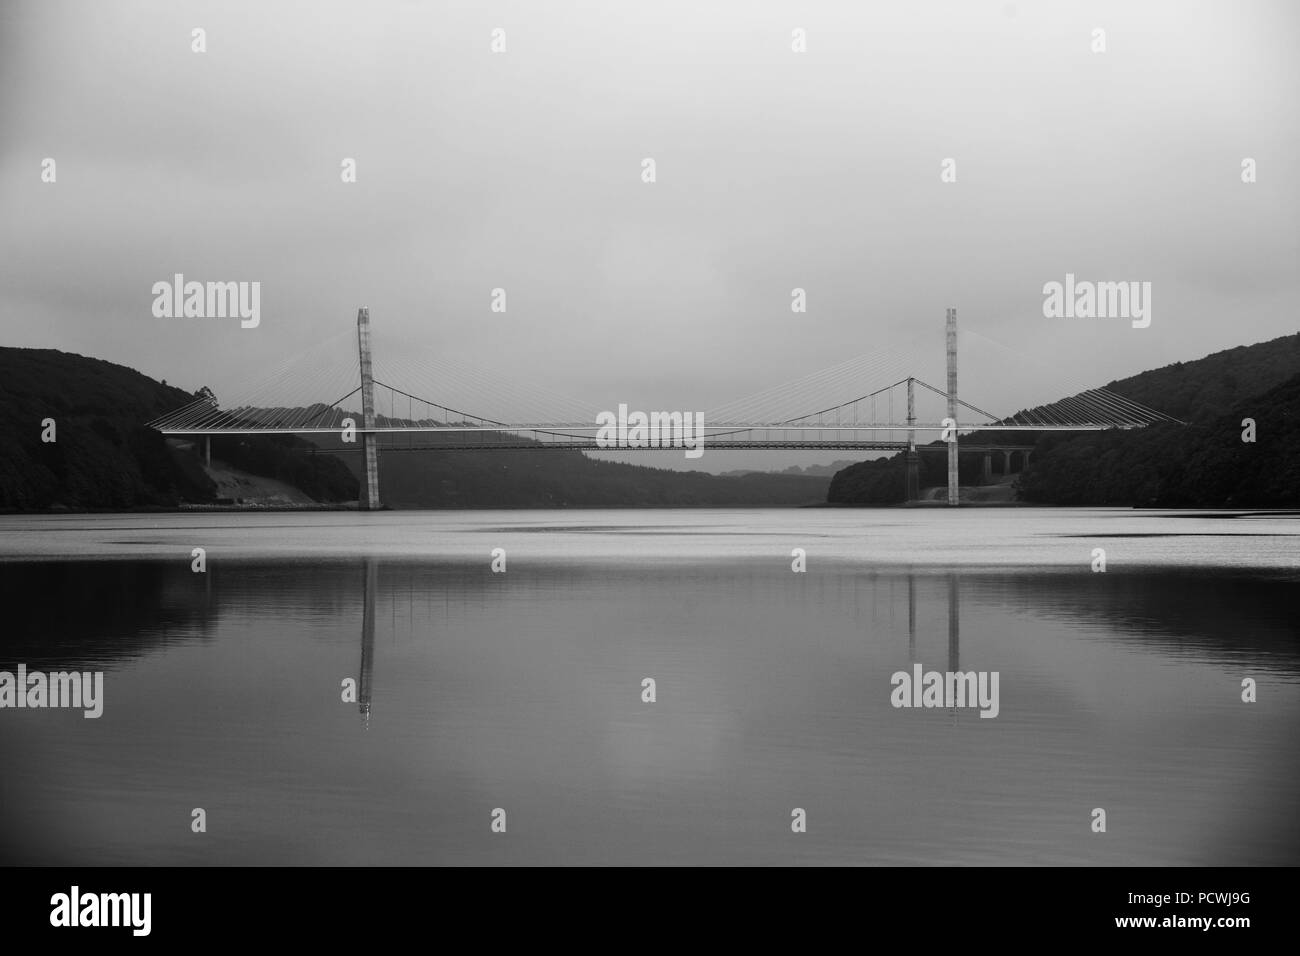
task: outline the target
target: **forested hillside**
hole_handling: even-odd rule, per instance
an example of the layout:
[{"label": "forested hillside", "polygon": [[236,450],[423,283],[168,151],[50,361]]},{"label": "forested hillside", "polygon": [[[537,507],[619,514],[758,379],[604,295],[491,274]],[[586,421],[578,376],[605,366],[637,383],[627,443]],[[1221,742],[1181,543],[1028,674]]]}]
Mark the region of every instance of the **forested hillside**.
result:
[{"label": "forested hillside", "polygon": [[[1020,497],[1027,502],[1063,505],[1137,505],[1167,507],[1215,507],[1282,508],[1300,507],[1300,374],[1282,384],[1239,403],[1228,413],[1186,426],[1163,424],[1137,430],[1093,433],[1069,439],[1043,438],[1020,483]],[[1255,442],[1242,441],[1244,418],[1255,421]]]},{"label": "forested hillside", "polygon": [[[212,502],[215,488],[195,455],[170,446],[162,435],[143,424],[193,401],[195,396],[118,364],[54,350],[0,348],[0,510],[40,510],[58,506],[73,509],[118,509],[174,506],[183,502]],[[319,501],[356,499],[356,481],[338,459],[313,454],[310,443],[287,437],[222,438],[213,441],[213,454],[248,472],[293,483]]]},{"label": "forested hillside", "polygon": [[[1215,353],[1195,361],[1180,362],[1106,384],[1105,389],[1188,423],[1184,425],[1163,424],[1137,430],[1083,433],[999,433],[993,430],[962,437],[964,441],[1000,441],[1035,444],[1030,464],[1018,481],[1019,500],[1040,504],[1283,507],[1300,507],[1300,444],[1296,444],[1296,394],[1300,377],[1300,338],[1299,334]],[[896,504],[904,499],[904,461],[900,456],[855,464],[836,474],[828,491],[828,502],[843,504]],[[942,484],[941,456],[923,455],[921,485]],[[961,459],[962,484],[979,482],[979,459],[968,454]],[[1257,420],[1257,442],[1241,441],[1243,417]]]},{"label": "forested hillside", "polygon": [[[181,500],[210,500],[213,488],[196,459],[173,452],[159,433],[143,427],[144,423],[193,399],[193,395],[153,380],[133,370],[100,360],[52,350],[0,348],[0,509],[44,509],[57,504],[71,508],[118,508],[173,504]],[[53,419],[53,442],[41,441],[46,419]]]}]

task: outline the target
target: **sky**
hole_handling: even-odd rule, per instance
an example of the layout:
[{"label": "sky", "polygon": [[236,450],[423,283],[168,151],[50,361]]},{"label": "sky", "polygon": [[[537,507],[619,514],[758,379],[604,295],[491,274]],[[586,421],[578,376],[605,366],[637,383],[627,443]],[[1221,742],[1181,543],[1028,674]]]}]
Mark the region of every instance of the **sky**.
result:
[{"label": "sky", "polygon": [[[369,307],[378,363],[399,355],[412,379],[392,383],[441,401],[437,374],[417,371],[444,360],[567,394],[597,409],[705,410],[885,347],[907,356],[920,376],[942,386],[944,310],[956,307],[962,332],[961,396],[1005,414],[1153,367],[1297,331],[1300,194],[1297,185],[1300,5],[1284,2],[711,2],[707,0],[504,2],[5,2],[0,14],[0,345],[61,349],[118,362],[180,387],[234,395],[288,363],[299,371],[353,361],[357,308]],[[189,280],[260,282],[261,320],[155,317],[153,285],[180,272]],[[1043,286],[1070,273],[1081,280],[1151,282],[1151,320],[1045,317]],[[831,455],[720,455],[654,464],[722,470],[841,459]],[[791,311],[793,289],[805,290],[806,312]],[[506,311],[492,312],[493,289],[506,290]],[[343,182],[343,160],[355,160],[356,182]],[[1254,160],[1255,182],[1242,182],[1243,160]],[[655,160],[655,182],[643,182],[644,159]]]}]

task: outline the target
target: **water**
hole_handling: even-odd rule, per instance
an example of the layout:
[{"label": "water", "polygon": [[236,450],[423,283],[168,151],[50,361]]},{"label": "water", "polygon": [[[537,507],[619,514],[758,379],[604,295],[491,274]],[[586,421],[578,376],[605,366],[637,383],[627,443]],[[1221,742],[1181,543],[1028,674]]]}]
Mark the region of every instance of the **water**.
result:
[{"label": "water", "polygon": [[[957,510],[614,511],[0,517],[0,595],[10,616],[0,641],[0,670],[104,670],[104,716],[92,721],[71,710],[0,710],[0,862],[60,864],[801,863],[894,864],[1294,864],[1300,861],[1297,719],[1300,715],[1300,522],[1293,518],[1190,516],[1115,510]],[[1000,715],[984,720],[976,708],[894,709],[890,676],[916,662],[928,669],[999,672]],[[359,680],[359,701],[341,701],[344,678]],[[190,571],[194,547],[207,549],[207,573]],[[507,573],[490,572],[493,548],[506,549]],[[1258,702],[1242,703],[1242,678],[1258,682]],[[1107,833],[1090,832],[1095,807],[1107,810]],[[206,810],[207,832],[190,832],[193,808]],[[791,832],[792,809],[806,810],[807,833]],[[806,550],[807,573],[791,572],[793,548]],[[491,832],[493,809],[506,810],[506,833]],[[1107,572],[1093,573],[1093,548],[1105,548]],[[642,679],[654,678],[657,701],[642,702]]]}]

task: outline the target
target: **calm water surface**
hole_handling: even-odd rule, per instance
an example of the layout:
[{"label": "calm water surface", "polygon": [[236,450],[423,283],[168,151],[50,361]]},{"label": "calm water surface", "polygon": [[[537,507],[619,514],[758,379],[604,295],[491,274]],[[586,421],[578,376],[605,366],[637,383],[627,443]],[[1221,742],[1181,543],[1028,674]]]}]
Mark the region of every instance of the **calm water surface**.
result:
[{"label": "calm water surface", "polygon": [[[0,709],[0,862],[65,864],[400,863],[1297,864],[1300,860],[1300,613],[1300,518],[1094,510],[771,510],[0,516],[0,593],[9,616],[0,638],[0,670],[104,670],[104,716],[88,721],[77,711]],[[999,672],[1000,716],[982,720],[974,708],[894,709],[890,676],[916,662],[928,669]],[[1107,834],[1090,832],[1092,808],[1107,809]],[[1258,703],[1241,702],[1242,678],[1258,681]],[[190,832],[192,808],[206,809],[207,833]],[[790,832],[794,807],[807,810],[808,832]],[[492,549],[506,549],[507,573],[490,572]],[[207,573],[190,571],[194,547],[207,549]],[[359,681],[360,700],[341,701],[343,679]],[[507,833],[490,832],[493,808],[506,810]],[[791,572],[792,549],[805,549],[807,573]],[[1106,549],[1106,573],[1092,572],[1093,549]],[[642,679],[656,681],[657,701],[642,702]]]}]

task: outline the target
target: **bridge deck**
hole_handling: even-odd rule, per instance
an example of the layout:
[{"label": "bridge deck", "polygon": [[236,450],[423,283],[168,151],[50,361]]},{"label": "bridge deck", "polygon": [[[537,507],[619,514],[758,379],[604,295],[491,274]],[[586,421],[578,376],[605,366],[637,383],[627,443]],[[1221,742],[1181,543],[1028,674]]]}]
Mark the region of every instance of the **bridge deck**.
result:
[{"label": "bridge deck", "polygon": [[[683,446],[649,447],[601,447],[590,441],[502,441],[498,442],[451,442],[435,444],[406,445],[402,444],[379,444],[380,451],[471,451],[571,449],[599,452],[684,452]],[[759,449],[801,451],[824,450],[859,450],[902,451],[908,448],[907,442],[829,440],[821,441],[706,441],[702,447],[710,451]],[[991,444],[959,444],[959,452],[1032,451],[1033,445]],[[937,453],[946,451],[946,445],[919,444],[915,447],[918,453]],[[325,449],[330,453],[335,453],[359,450],[359,446],[350,444],[345,447]]]}]

